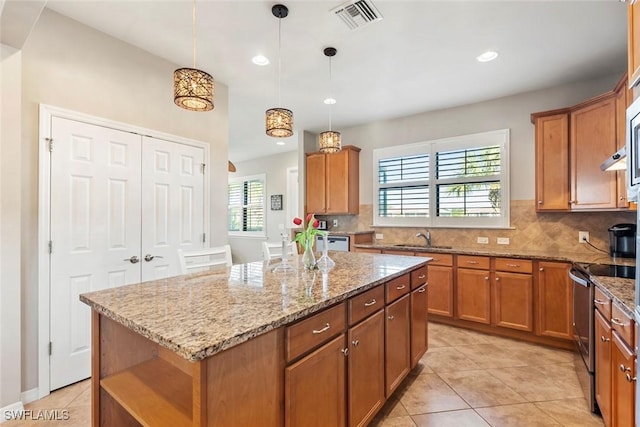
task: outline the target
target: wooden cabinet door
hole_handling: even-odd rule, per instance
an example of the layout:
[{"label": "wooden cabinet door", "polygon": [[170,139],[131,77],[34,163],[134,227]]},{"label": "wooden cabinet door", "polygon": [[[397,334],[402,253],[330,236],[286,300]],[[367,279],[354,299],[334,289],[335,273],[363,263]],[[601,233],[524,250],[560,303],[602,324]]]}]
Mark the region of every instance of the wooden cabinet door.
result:
[{"label": "wooden cabinet door", "polygon": [[477,270],[462,268],[457,268],[457,315],[459,319],[487,324],[491,323],[490,272],[485,270]]},{"label": "wooden cabinet door", "polygon": [[325,197],[326,189],[326,183],[325,176],[326,174],[325,155],[321,153],[307,154],[306,161],[306,208],[308,213],[325,213],[326,211]]},{"label": "wooden cabinet door", "polygon": [[427,350],[428,344],[427,309],[428,304],[427,291],[428,285],[425,284],[411,292],[410,306],[411,312],[411,344],[410,348],[411,354],[411,363],[410,368],[413,369]]},{"label": "wooden cabinet door", "polygon": [[635,356],[633,352],[614,330],[612,336],[613,345],[611,346],[612,352],[612,417],[613,425],[617,427],[634,427],[635,405]]},{"label": "wooden cabinet door", "polygon": [[628,2],[628,79],[629,87],[632,87],[636,85],[640,79],[640,2]]},{"label": "wooden cabinet door", "polygon": [[607,320],[595,309],[595,372],[596,398],[605,426],[611,426],[611,387],[612,381],[611,376],[612,372],[611,355],[612,351],[611,336],[611,328]]},{"label": "wooden cabinet door", "polygon": [[344,150],[335,154],[326,155],[326,213],[345,213],[349,212],[349,206],[348,202],[349,192],[349,150]]},{"label": "wooden cabinet door", "polygon": [[535,271],[537,286],[537,321],[536,334],[569,340],[573,339],[572,323],[573,319],[573,297],[572,284],[568,275],[570,264],[557,262],[539,262]]},{"label": "wooden cabinet door", "polygon": [[602,161],[616,151],[615,94],[604,96],[597,102],[590,103],[571,112],[571,133],[570,137],[571,171],[571,210],[611,209],[617,207],[617,182],[615,173],[604,173],[599,169]]},{"label": "wooden cabinet door", "polygon": [[350,329],[348,335],[349,348],[348,363],[348,386],[349,426],[366,426],[385,402],[384,353],[385,349],[384,344],[384,309],[379,311]]},{"label": "wooden cabinet door", "polygon": [[345,333],[337,337],[317,350],[285,369],[285,426],[289,427],[304,426],[346,426],[346,378]]},{"label": "wooden cabinet door", "polygon": [[569,114],[557,114],[548,116],[536,117],[535,122],[535,149],[536,175],[535,179],[536,211],[566,211],[570,210],[569,159]]},{"label": "wooden cabinet door", "polygon": [[453,317],[454,313],[454,301],[453,268],[448,266],[440,266],[430,265],[428,268],[428,308],[429,313],[441,316],[449,317]]},{"label": "wooden cabinet door", "polygon": [[386,317],[385,321],[386,325],[385,330],[385,349],[386,357],[385,364],[386,396],[389,397],[407,375],[410,369],[410,295],[407,294],[386,307],[385,311]]},{"label": "wooden cabinet door", "polygon": [[493,295],[494,299],[494,321],[497,326],[526,331],[533,331],[533,282],[531,274],[527,274],[504,272],[496,272],[495,274]]},{"label": "wooden cabinet door", "polygon": [[[629,92],[626,85],[627,79],[623,79],[616,88],[616,96],[615,100],[616,104],[616,149],[619,150],[626,146],[626,111],[628,104],[628,98]],[[629,204],[627,196],[627,175],[626,170],[620,170],[615,172],[616,174],[617,196],[617,208],[628,208]]]}]

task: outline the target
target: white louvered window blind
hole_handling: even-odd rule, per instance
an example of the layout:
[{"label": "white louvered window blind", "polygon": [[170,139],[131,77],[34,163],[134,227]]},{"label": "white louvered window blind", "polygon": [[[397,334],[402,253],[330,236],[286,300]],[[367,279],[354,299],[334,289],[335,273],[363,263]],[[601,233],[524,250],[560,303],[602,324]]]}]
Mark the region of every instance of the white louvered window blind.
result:
[{"label": "white louvered window blind", "polygon": [[230,235],[240,235],[261,237],[265,235],[265,174],[252,176],[235,178],[230,180],[228,186],[228,229]]},{"label": "white louvered window blind", "polygon": [[508,153],[509,130],[489,132],[374,150],[374,226],[431,226],[454,227],[488,227],[503,228],[509,226]]}]

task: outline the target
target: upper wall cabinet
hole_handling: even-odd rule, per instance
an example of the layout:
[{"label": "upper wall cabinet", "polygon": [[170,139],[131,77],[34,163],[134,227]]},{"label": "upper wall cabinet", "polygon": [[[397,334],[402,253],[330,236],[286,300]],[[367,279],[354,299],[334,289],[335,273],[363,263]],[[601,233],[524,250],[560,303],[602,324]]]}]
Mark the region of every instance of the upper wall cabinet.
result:
[{"label": "upper wall cabinet", "polygon": [[353,146],[344,146],[341,152],[334,154],[308,153],[306,159],[306,209],[307,213],[324,214],[359,214],[359,156],[360,148]]},{"label": "upper wall cabinet", "polygon": [[569,108],[532,114],[531,119],[535,126],[536,178],[536,211],[590,211],[627,209],[629,205],[626,198],[625,171],[602,172],[599,165],[620,147],[624,145],[624,127],[627,102],[627,91],[624,84],[626,75],[614,90]]},{"label": "upper wall cabinet", "polygon": [[628,85],[630,88],[636,85],[640,82],[640,1],[631,1],[628,6]]}]

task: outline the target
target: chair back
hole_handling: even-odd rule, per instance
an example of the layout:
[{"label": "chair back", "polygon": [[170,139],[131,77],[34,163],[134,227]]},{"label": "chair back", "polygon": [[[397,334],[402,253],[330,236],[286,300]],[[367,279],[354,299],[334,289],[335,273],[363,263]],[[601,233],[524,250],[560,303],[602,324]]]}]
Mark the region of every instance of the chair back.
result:
[{"label": "chair back", "polygon": [[[282,258],[282,243],[275,243],[264,241],[262,242],[263,252],[263,260],[268,261],[275,258]],[[287,246],[289,255],[297,255],[297,246],[295,242],[290,242]]]},{"label": "chair back", "polygon": [[206,248],[198,250],[188,251],[178,250],[178,255],[180,263],[181,273],[186,274],[198,270],[202,270],[214,266],[231,266],[232,264],[231,249],[229,244],[223,246]]}]

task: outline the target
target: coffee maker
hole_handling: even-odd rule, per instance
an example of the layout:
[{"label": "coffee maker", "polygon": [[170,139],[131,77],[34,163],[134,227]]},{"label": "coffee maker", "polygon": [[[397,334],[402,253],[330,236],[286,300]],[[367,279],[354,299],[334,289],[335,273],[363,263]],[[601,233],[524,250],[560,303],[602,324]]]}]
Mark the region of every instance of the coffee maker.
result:
[{"label": "coffee maker", "polygon": [[636,237],[636,225],[629,223],[622,223],[611,226],[608,230],[609,231],[610,249],[610,256],[614,257],[635,258],[636,254],[636,249],[635,245]]}]

